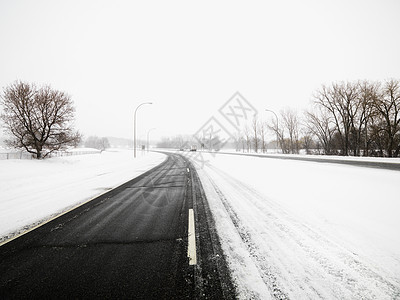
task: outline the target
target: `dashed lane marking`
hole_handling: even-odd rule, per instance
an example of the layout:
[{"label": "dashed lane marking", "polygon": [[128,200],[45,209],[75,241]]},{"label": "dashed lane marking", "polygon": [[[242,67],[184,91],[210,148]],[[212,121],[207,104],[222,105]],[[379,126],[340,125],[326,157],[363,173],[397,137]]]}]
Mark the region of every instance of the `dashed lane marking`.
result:
[{"label": "dashed lane marking", "polygon": [[196,248],[195,227],[194,220],[194,213],[193,209],[189,209],[189,217],[188,236],[188,249],[189,265],[197,265]]}]

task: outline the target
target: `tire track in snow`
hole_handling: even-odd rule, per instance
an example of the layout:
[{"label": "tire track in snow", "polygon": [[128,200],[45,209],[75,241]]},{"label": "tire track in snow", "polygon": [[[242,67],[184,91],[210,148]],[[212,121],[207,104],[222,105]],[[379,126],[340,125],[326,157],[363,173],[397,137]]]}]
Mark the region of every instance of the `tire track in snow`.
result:
[{"label": "tire track in snow", "polygon": [[[370,266],[363,262],[352,253],[331,241],[316,231],[291,217],[276,204],[259,194],[253,189],[212,166],[207,166],[221,179],[232,189],[240,193],[242,197],[252,205],[251,209],[257,210],[257,216],[265,220],[259,225],[264,225],[265,235],[267,239],[266,243],[272,244],[269,248],[264,245],[260,245],[259,232],[240,218],[242,211],[235,209],[208,172],[208,177],[258,269],[260,275],[273,296],[277,299],[288,299],[292,296],[306,298],[328,298],[335,297],[339,298],[388,299],[398,299],[400,292],[399,288],[381,275]],[[282,267],[290,268],[294,258],[289,256],[286,262],[280,258],[285,251],[298,254],[300,260],[304,260],[305,265],[302,276],[296,279],[296,271],[285,272]],[[275,263],[266,262],[266,257],[274,255]],[[321,280],[319,284],[315,285],[316,276]],[[283,253],[274,253],[278,248]],[[307,264],[312,266],[311,270],[307,268]],[[287,280],[292,283],[288,287]],[[312,274],[317,270],[318,275]],[[266,254],[267,250],[273,253]],[[288,279],[288,275],[294,277]]]},{"label": "tire track in snow", "polygon": [[221,191],[215,183],[210,178],[210,181],[229,215],[231,219],[241,238],[245,244],[252,258],[255,262],[255,264],[259,271],[261,277],[271,292],[272,296],[277,299],[289,299],[287,295],[279,285],[278,286],[277,280],[271,268],[258,254],[258,250],[256,244],[252,240],[250,232],[247,230],[240,220],[238,216],[229,203]]}]

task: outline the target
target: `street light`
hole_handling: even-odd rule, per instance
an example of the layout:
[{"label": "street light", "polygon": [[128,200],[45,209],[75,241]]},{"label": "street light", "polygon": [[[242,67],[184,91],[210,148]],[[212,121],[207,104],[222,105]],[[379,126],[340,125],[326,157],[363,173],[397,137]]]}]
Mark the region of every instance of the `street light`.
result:
[{"label": "street light", "polygon": [[278,143],[279,139],[278,133],[279,131],[278,118],[275,112],[271,110],[267,109],[265,109],[265,111],[272,112],[275,116],[277,124],[276,137],[277,135],[276,148],[276,153],[278,153],[278,145],[279,147]]},{"label": "street light", "polygon": [[153,130],[157,128],[152,128],[148,130],[147,135],[147,153],[149,150],[149,133]]},{"label": "street light", "polygon": [[134,158],[136,158],[136,113],[139,107],[146,104],[152,104],[152,102],[145,102],[143,103],[142,103],[136,107],[134,114]]}]

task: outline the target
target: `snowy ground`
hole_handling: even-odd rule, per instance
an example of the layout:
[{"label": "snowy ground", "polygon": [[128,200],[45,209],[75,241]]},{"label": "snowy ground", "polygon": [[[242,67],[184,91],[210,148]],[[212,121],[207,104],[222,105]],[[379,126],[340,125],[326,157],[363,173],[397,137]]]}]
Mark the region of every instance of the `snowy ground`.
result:
[{"label": "snowy ground", "polygon": [[[217,154],[218,155],[203,154],[202,158],[197,157],[194,161],[206,160],[207,164],[198,164],[197,169],[214,215],[224,250],[227,254],[242,299],[256,298],[325,299],[400,299],[400,220],[399,216],[400,198],[399,186],[400,172],[332,164]],[[187,153],[192,157],[200,154]]]},{"label": "snowy ground", "polygon": [[5,240],[83,202],[125,182],[141,174],[162,162],[166,156],[159,153],[149,153],[143,154],[139,151],[136,161],[132,157],[134,152],[125,150],[111,150],[96,154],[89,154],[66,157],[53,158],[40,161],[34,160],[0,160],[0,243]]},{"label": "snowy ground", "polygon": [[331,161],[334,160],[358,161],[363,162],[361,161],[376,162],[393,163],[400,164],[400,158],[376,157],[349,156],[341,156],[335,155],[337,156],[321,155],[308,155],[301,151],[302,154],[286,154],[276,153],[276,149],[268,149],[267,153],[263,153],[259,152],[257,153],[253,152],[249,152],[237,151],[234,149],[224,149],[213,154],[240,154],[248,156],[264,156],[285,157],[283,158],[292,157],[297,158],[302,157],[306,159],[311,159],[309,158],[318,159],[322,159]]},{"label": "snowy ground", "polygon": [[[184,152],[188,157],[202,155],[207,164],[198,164],[197,168],[210,204],[221,240],[242,299],[265,299],[274,298],[309,299],[400,299],[400,219],[398,215],[400,207],[400,172],[343,165],[241,156]],[[132,151],[116,150],[99,154],[54,158],[42,161],[30,160],[0,160],[0,242],[53,216],[112,188],[142,173],[163,161],[166,155],[154,153],[139,156],[137,160],[132,160]]]}]

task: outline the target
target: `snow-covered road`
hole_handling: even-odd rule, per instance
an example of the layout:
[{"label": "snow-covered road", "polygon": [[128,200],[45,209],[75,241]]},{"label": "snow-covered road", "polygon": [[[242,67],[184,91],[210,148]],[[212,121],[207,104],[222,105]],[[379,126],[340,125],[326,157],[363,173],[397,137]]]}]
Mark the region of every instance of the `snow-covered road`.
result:
[{"label": "snow-covered road", "polygon": [[398,216],[400,196],[398,190],[400,172],[338,165],[235,156],[202,154],[207,164],[197,164],[197,168],[213,213],[224,250],[227,254],[232,271],[242,299],[256,298],[297,299],[398,299],[400,295],[400,222]]}]

